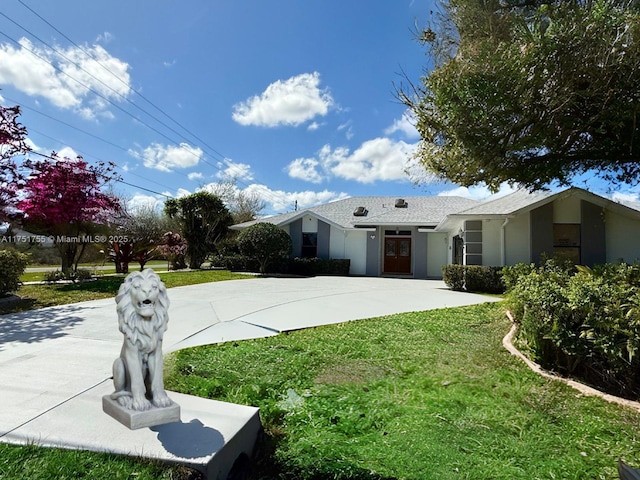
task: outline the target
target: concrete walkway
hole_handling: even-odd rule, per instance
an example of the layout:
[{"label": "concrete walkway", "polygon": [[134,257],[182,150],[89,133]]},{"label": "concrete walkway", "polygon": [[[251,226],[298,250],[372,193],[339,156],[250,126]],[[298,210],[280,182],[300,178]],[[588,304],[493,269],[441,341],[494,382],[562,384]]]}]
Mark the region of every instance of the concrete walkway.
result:
[{"label": "concrete walkway", "polygon": [[[111,365],[120,352],[123,337],[118,330],[114,299],[106,299],[0,316],[0,442],[33,444],[138,455],[173,462],[183,463],[207,472],[209,478],[224,478],[238,455],[243,452],[249,455],[260,426],[257,409],[170,393],[170,397],[182,407],[181,422],[145,429],[130,431],[102,412],[101,397],[112,392]],[[270,336],[285,331],[397,313],[473,304],[495,300],[489,297],[450,291],[439,281],[357,277],[316,277],[312,278],[255,278],[197,285],[170,289],[169,327],[164,338],[165,352],[199,345]]]}]

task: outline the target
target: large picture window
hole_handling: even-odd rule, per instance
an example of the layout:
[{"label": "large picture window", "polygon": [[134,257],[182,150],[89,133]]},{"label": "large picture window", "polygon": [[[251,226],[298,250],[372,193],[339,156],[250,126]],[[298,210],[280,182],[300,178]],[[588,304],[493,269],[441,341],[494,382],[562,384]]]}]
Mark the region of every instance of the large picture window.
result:
[{"label": "large picture window", "polygon": [[308,232],[310,233],[302,233],[302,241],[301,256],[304,258],[313,258],[317,257],[317,233],[313,232],[314,233]]}]

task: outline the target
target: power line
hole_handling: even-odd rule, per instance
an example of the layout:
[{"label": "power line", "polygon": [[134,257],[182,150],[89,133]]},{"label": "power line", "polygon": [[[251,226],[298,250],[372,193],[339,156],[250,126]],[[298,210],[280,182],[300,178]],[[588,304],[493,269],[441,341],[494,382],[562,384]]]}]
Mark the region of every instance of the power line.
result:
[{"label": "power line", "polygon": [[[151,101],[132,88],[117,75],[101,63],[96,57],[76,43],[22,1],[18,0],[22,5],[75,46],[133,92],[202,144],[222,158],[232,170],[239,168],[232,164],[230,166],[226,157],[209,145],[202,139],[175,120]],[[131,113],[125,110],[108,98],[77,79],[34,51],[22,45],[5,33],[0,32],[4,36],[17,45],[31,53],[97,96],[101,98],[125,114],[131,117],[175,145],[186,150],[194,156],[194,152],[177,142]],[[0,12],[2,16],[54,51],[110,90],[131,105],[135,107],[184,140],[189,141],[186,137],[115,90],[77,63],[70,59],[63,53],[40,38],[22,25]],[[60,122],[79,131],[123,150],[123,147],[118,146],[109,141],[73,126],[65,122]],[[263,192],[275,202],[281,201],[281,196],[270,190]],[[220,167],[207,161],[206,157],[202,156],[198,160],[222,172]],[[248,187],[246,183],[236,178],[236,181]],[[58,120],[41,112],[40,113],[51,119]]]}]

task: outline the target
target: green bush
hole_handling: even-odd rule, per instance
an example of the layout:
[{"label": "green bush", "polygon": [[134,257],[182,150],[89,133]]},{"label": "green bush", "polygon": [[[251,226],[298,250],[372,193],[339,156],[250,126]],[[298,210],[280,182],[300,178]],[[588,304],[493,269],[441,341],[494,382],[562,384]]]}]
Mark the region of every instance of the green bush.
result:
[{"label": "green bush", "polygon": [[211,263],[212,267],[217,267],[232,271],[241,272],[257,272],[259,269],[259,263],[255,259],[239,254],[228,254],[226,255],[217,255],[213,258]]},{"label": "green bush", "polygon": [[452,265],[443,266],[442,270],[443,276],[443,280],[447,286],[451,289],[455,291],[464,291],[464,280],[465,266],[461,265],[452,264]]},{"label": "green bush", "polygon": [[332,275],[345,276],[349,275],[350,265],[350,259],[323,259],[315,257],[316,258],[299,258],[297,257],[289,260],[288,272],[292,274],[305,276]]},{"label": "green bush", "polygon": [[17,290],[20,284],[20,276],[24,273],[28,260],[28,256],[14,250],[0,250],[0,296]]},{"label": "green bush", "polygon": [[500,273],[502,269],[501,267],[483,266],[467,266],[465,270],[465,291],[472,292],[498,294],[504,293],[505,287]]},{"label": "green bush", "polygon": [[443,280],[450,289],[457,291],[463,291],[479,293],[490,293],[497,294],[504,293],[505,287],[501,274],[502,267],[478,266],[450,265],[443,266]]},{"label": "green bush", "polygon": [[514,314],[519,327],[518,340],[544,368],[580,378],[586,382],[610,393],[636,399],[640,396],[640,265],[610,264],[593,268],[579,267],[573,270],[549,261],[527,275],[520,276],[508,295],[508,304]]}]

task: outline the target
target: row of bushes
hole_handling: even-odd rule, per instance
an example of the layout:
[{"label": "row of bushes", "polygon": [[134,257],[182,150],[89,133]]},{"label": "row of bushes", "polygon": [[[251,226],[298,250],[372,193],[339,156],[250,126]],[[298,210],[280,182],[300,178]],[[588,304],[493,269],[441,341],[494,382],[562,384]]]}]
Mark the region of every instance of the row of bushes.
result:
[{"label": "row of bushes", "polygon": [[[336,259],[302,258],[297,257],[280,259],[270,263],[267,267],[267,273],[276,274],[285,274],[305,276],[330,275],[336,275],[345,276],[349,274],[350,264],[350,259]],[[212,266],[222,268],[233,271],[254,272],[259,272],[259,265],[258,261],[252,258],[238,254],[232,255],[217,255],[212,261]]]},{"label": "row of bushes", "polygon": [[518,325],[518,346],[545,368],[566,375],[570,375],[609,393],[637,400],[640,395],[640,265],[610,264],[590,268],[578,267],[554,260],[547,260],[540,266],[522,264],[506,268],[503,277],[508,287],[507,301]]},{"label": "row of bushes", "polygon": [[443,276],[443,280],[450,289],[457,291],[500,294],[505,292],[505,285],[502,275],[502,267],[478,266],[454,265],[447,265],[442,268]]},{"label": "row of bushes", "polygon": [[6,294],[17,290],[20,284],[19,278],[23,274],[27,264],[28,256],[22,253],[12,250],[7,249],[5,250],[0,250],[0,296],[6,295]]}]

